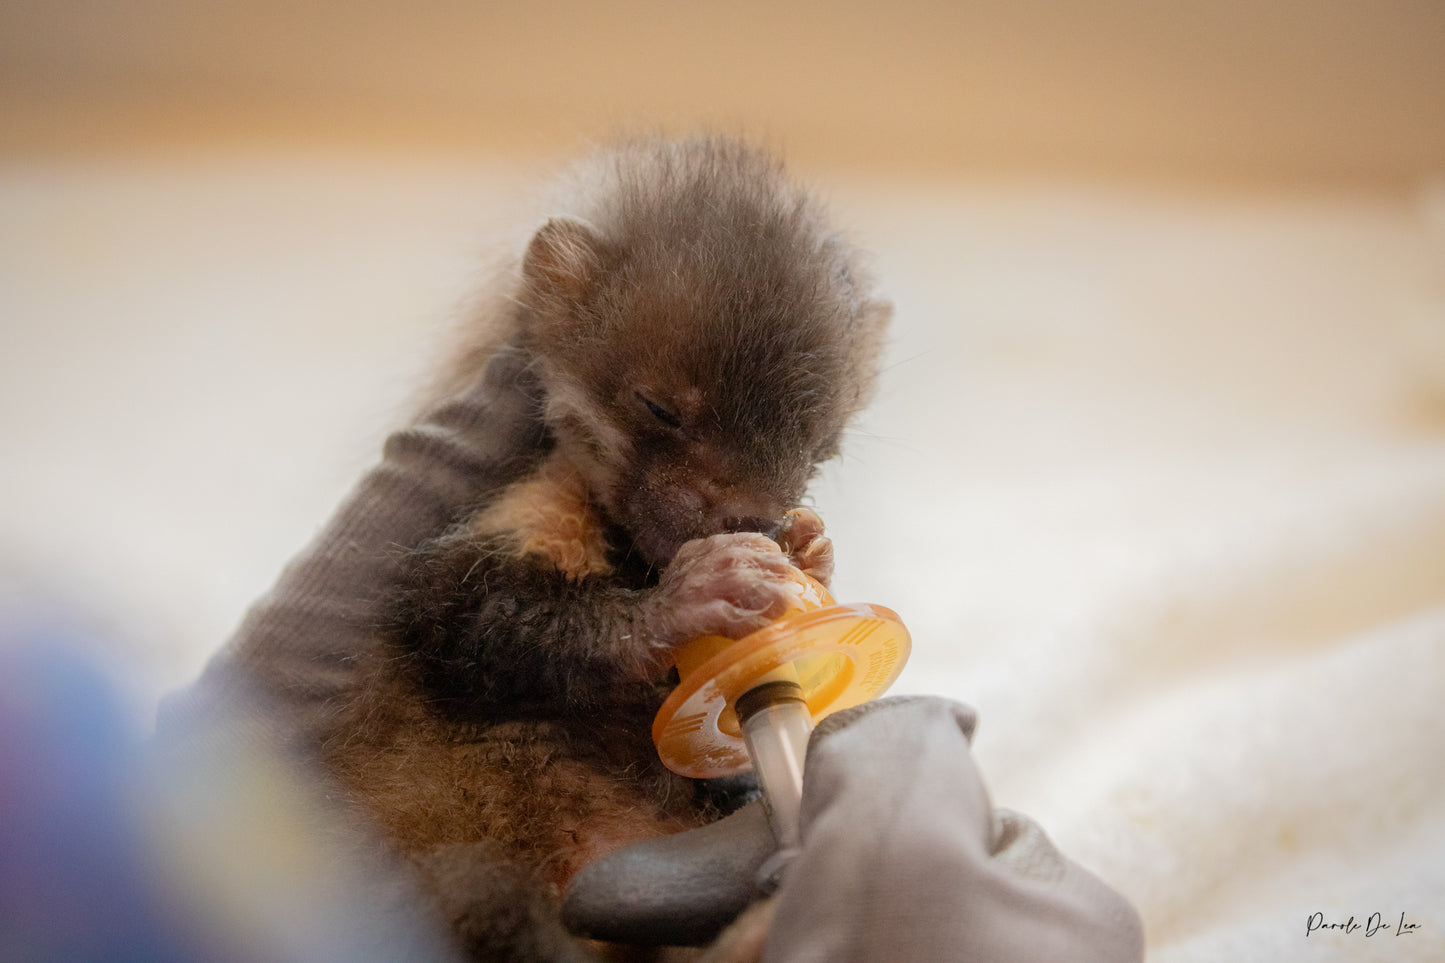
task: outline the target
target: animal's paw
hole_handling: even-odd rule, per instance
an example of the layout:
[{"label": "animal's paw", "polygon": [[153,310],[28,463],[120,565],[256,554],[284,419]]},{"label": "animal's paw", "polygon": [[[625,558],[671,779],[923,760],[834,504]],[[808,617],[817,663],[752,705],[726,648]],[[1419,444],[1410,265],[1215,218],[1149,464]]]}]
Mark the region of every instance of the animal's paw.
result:
[{"label": "animal's paw", "polygon": [[826,587],[830,584],[834,571],[834,552],[832,540],[824,535],[824,524],[820,516],[810,508],[798,507],[788,512],[783,522],[779,536],[779,543],[794,565]]},{"label": "animal's paw", "polygon": [[791,561],[775,542],[762,534],[740,532],[716,535],[687,542],[678,551],[661,576],[654,613],[655,637],[670,647],[701,635],[719,635],[738,639],[783,616],[797,595]]}]

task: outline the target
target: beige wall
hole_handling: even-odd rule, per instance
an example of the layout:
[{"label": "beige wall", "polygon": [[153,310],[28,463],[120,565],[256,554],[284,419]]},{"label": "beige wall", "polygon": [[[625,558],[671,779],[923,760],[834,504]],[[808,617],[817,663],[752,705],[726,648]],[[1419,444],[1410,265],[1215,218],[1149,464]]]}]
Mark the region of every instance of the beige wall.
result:
[{"label": "beige wall", "polygon": [[802,161],[955,173],[1019,171],[1247,180],[1409,183],[1445,169],[1445,3],[1440,0],[1174,0],[929,2],[776,4],[755,0],[715,3],[457,2],[401,3],[271,0],[232,4],[145,0],[127,4],[10,0],[0,5],[0,152],[20,153],[276,141],[549,153],[620,124],[725,124],[768,133]]}]

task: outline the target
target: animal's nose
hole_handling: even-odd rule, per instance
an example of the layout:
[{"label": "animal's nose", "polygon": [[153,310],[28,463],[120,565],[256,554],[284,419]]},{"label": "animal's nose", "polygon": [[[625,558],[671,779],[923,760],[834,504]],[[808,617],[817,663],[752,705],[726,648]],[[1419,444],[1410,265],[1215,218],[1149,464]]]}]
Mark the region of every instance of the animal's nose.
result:
[{"label": "animal's nose", "polygon": [[758,532],[776,540],[781,530],[781,520],[767,518],[760,516],[731,516],[724,519],[722,524],[725,531],[730,533],[743,532]]}]

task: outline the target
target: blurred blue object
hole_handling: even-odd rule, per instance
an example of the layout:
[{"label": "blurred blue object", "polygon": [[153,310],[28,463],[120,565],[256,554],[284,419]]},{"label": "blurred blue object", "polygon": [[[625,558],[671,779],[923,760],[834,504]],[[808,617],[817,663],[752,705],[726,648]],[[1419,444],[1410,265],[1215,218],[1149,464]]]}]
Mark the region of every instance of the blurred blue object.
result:
[{"label": "blurred blue object", "polygon": [[76,632],[56,622],[17,630],[0,627],[0,959],[19,961],[175,961],[203,959],[201,948],[192,944],[158,886],[138,815],[135,782],[141,750],[120,695],[101,669],[82,655]]},{"label": "blurred blue object", "polygon": [[427,961],[453,958],[427,915],[419,913],[410,876],[367,829],[327,803],[321,774],[264,738],[279,726],[265,705],[235,690],[221,700],[200,689],[183,694],[197,712],[168,744],[142,741],[132,727],[129,707],[114,679],[87,652],[100,651],[93,636],[58,619],[16,621],[0,611],[0,961],[23,963],[110,961],[249,963],[264,961]]}]

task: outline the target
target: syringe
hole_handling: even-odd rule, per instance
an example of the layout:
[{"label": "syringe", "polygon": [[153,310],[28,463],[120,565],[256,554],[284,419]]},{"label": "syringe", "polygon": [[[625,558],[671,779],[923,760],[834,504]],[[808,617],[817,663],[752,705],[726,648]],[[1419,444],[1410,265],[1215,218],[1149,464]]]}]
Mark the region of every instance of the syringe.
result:
[{"label": "syringe", "polygon": [[794,849],[799,841],[798,831],[806,751],[813,723],[795,670],[791,664],[771,674],[784,677],[763,682],[740,696],[734,707],[741,726],[744,742],[765,800],[774,833],[782,849]]}]

